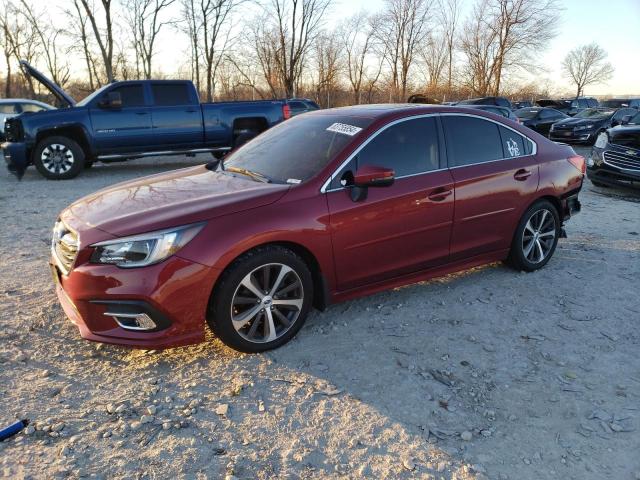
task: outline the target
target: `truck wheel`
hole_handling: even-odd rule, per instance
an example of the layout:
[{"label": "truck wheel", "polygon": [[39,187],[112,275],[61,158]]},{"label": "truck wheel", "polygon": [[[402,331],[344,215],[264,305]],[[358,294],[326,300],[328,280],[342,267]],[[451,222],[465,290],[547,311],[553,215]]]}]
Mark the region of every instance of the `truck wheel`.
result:
[{"label": "truck wheel", "polygon": [[66,137],[58,136],[51,136],[44,139],[37,144],[33,154],[33,163],[40,174],[49,179],[57,180],[74,178],[83,170],[85,162],[85,155],[82,149],[77,142]]},{"label": "truck wheel", "polygon": [[84,169],[90,169],[94,164],[94,162],[93,161],[85,160],[84,165]]}]

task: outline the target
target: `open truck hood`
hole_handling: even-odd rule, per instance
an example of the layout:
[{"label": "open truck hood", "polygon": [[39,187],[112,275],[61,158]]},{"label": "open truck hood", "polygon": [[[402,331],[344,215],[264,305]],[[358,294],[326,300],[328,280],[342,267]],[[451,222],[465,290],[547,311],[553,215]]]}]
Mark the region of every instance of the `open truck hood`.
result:
[{"label": "open truck hood", "polygon": [[24,74],[29,76],[41,84],[54,95],[60,104],[61,107],[72,107],[76,104],[75,100],[60,87],[49,79],[47,77],[24,60],[20,60],[20,67],[24,73]]}]

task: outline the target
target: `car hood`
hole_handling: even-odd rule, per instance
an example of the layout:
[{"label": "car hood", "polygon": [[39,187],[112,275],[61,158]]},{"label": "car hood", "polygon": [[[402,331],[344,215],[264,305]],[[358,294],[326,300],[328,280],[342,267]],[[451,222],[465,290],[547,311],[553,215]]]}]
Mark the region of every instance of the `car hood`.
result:
[{"label": "car hood", "polygon": [[264,183],[226,173],[209,171],[204,165],[155,175],[123,183],[98,191],[75,202],[62,212],[61,219],[69,226],[79,231],[95,228],[115,236],[130,235],[208,220],[214,217],[231,214],[273,203],[283,196],[290,189],[288,185]]},{"label": "car hood", "polygon": [[75,100],[59,86],[48,78],[47,77],[24,60],[20,60],[19,64],[24,74],[34,79],[41,84],[54,95],[60,104],[60,106],[66,106],[71,107],[75,105]]},{"label": "car hood", "polygon": [[612,144],[632,149],[640,150],[640,126],[618,126],[609,130],[608,129],[609,141]]}]

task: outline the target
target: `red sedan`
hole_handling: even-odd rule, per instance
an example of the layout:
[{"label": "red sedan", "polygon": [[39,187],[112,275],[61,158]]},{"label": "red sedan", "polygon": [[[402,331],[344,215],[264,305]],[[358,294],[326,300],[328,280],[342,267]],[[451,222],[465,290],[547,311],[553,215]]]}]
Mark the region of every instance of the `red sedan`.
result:
[{"label": "red sedan", "polygon": [[160,174],[113,186],[77,201],[62,212],[53,232],[52,267],[59,297],[65,312],[89,340],[147,348],[160,348],[202,342],[206,323],[229,347],[254,353],[277,347],[290,340],[301,327],[310,309],[495,261],[508,260],[516,269],[530,271],[543,267],[552,257],[566,220],[581,207],[578,198],[585,171],[585,161],[566,145],[559,145],[507,119],[485,112],[453,107],[374,105],[319,111],[299,116],[263,133],[220,162]]}]

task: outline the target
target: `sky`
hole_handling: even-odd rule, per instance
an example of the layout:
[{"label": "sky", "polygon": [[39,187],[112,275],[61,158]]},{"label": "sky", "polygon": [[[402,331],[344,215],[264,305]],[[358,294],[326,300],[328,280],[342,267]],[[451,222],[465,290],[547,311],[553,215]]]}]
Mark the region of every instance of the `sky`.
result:
[{"label": "sky", "polygon": [[[615,70],[613,78],[607,84],[588,86],[584,94],[601,96],[618,95],[640,95],[640,0],[559,0],[564,9],[561,13],[557,37],[549,41],[548,49],[540,54],[538,63],[545,69],[534,77],[525,75],[522,80],[530,80],[549,87],[552,91],[573,91],[573,85],[562,75],[561,63],[568,51],[580,45],[595,42],[605,49]],[[158,37],[157,54],[154,60],[154,69],[166,74],[177,71],[187,58],[188,44],[184,35],[169,27],[165,27]],[[335,0],[326,17],[326,26],[331,27],[360,10],[375,13],[383,8],[384,0]],[[47,6],[54,19],[64,22],[63,8],[67,7],[71,0],[47,0]],[[462,0],[463,18],[470,12],[474,0]],[[248,2],[244,16],[250,18],[257,7]],[[177,16],[179,12],[178,1],[167,14]],[[6,68],[0,62],[0,74]],[[72,65],[80,67],[81,63],[75,61]]]}]

